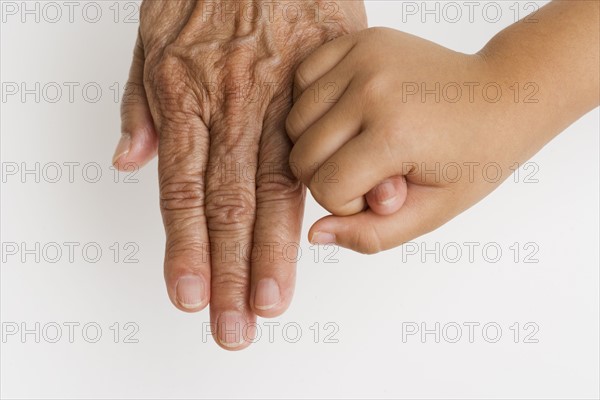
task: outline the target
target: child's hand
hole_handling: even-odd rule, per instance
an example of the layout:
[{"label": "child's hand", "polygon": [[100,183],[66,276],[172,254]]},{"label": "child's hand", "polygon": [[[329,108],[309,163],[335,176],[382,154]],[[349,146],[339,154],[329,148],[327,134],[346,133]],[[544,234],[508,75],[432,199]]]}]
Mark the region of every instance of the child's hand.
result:
[{"label": "child's hand", "polygon": [[[287,119],[287,131],[295,145],[290,157],[293,172],[307,185],[315,199],[335,216],[325,217],[314,224],[309,233],[311,243],[333,243],[365,253],[372,253],[391,248],[435,229],[487,195],[511,174],[516,164],[528,158],[544,144],[537,135],[522,134],[527,124],[520,126],[518,108],[536,112],[538,103],[522,104],[524,97],[532,94],[534,87],[521,87],[520,102],[515,104],[514,93],[509,88],[514,82],[500,78],[482,56],[457,53],[425,40],[387,28],[375,28],[339,38],[321,47],[301,64],[296,75],[296,102]],[[378,184],[391,178],[394,185],[391,207],[377,207],[373,193],[386,193]],[[333,102],[322,99],[337,91]],[[367,202],[371,208],[364,211]]]}]

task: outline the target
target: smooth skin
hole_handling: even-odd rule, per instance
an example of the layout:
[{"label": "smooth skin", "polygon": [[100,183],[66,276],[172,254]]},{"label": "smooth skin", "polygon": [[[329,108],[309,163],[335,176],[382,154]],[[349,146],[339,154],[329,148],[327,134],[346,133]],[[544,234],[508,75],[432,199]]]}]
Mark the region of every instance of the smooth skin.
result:
[{"label": "smooth skin", "polygon": [[[477,54],[469,55],[456,52],[417,37],[387,28],[374,28],[337,39],[319,48],[298,67],[295,80],[296,100],[286,122],[287,131],[294,144],[290,159],[293,172],[310,190],[315,199],[332,214],[316,222],[309,231],[311,243],[338,245],[364,253],[374,253],[395,247],[435,229],[475,204],[499,186],[512,172],[511,168],[529,159],[554,137],[583,115],[599,105],[599,53],[600,9],[598,0],[584,1],[555,1],[542,8],[535,16],[536,22],[518,22],[497,35]],[[337,101],[315,101],[315,91],[333,84],[339,92]]]}]

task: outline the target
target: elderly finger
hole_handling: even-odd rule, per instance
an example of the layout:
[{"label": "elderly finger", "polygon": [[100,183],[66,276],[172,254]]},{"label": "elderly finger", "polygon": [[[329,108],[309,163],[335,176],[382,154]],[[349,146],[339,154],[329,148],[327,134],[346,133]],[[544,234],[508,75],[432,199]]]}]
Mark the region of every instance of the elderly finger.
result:
[{"label": "elderly finger", "polygon": [[206,212],[211,245],[212,278],[211,282],[212,290],[210,309],[213,326],[213,335],[223,348],[231,350],[238,350],[246,347],[253,341],[255,316],[249,305],[250,289],[250,260],[252,249],[256,202],[255,195],[255,182],[258,148],[262,126],[261,112],[235,107],[230,112],[226,112],[222,117],[215,121],[211,129],[211,138],[209,167],[207,173],[206,202]]},{"label": "elderly finger", "polygon": [[144,71],[144,50],[141,38],[138,34],[128,80],[121,105],[121,137],[114,154],[113,161],[114,166],[121,170],[129,169],[132,165],[136,168],[142,166],[152,159],[157,154],[158,138],[148,103],[143,81]]},{"label": "elderly finger", "polygon": [[262,317],[274,317],[284,312],[291,302],[294,290],[300,236],[304,206],[305,190],[302,184],[295,178],[287,164],[291,143],[284,133],[284,123],[285,115],[278,115],[273,105],[267,112],[268,118],[265,124],[260,145],[259,160],[259,168],[256,179],[256,221],[254,227],[254,246],[258,254],[252,259],[251,274],[252,289],[250,299],[254,312]]}]

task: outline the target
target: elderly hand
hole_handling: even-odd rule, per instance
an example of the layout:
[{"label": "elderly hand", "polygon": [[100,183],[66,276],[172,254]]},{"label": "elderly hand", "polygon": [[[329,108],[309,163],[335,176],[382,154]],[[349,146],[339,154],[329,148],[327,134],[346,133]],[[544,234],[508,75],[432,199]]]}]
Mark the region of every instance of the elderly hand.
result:
[{"label": "elderly hand", "polygon": [[141,6],[139,35],[122,108],[122,137],[115,154],[114,164],[122,170],[132,163],[142,165],[159,152],[160,202],[166,234],[165,277],[170,300],[181,310],[192,312],[202,310],[209,302],[213,334],[221,346],[228,349],[242,349],[253,340],[255,316],[272,317],[281,314],[290,303],[294,287],[296,257],[294,253],[299,239],[304,201],[304,189],[289,170],[288,161],[291,145],[285,133],[285,119],[292,104],[292,87],[295,68],[303,58],[320,45],[337,37],[367,27],[363,1],[274,1],[256,0],[237,1],[145,0]]}]

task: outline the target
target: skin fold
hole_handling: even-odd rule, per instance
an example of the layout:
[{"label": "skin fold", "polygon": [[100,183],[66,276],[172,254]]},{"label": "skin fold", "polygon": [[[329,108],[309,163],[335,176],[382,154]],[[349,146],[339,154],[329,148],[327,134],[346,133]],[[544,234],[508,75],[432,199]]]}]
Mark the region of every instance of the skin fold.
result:
[{"label": "skin fold", "polygon": [[165,276],[169,298],[182,311],[195,312],[209,304],[214,337],[222,347],[232,350],[243,349],[253,340],[255,316],[272,317],[281,314],[292,300],[295,276],[295,258],[288,246],[299,242],[305,194],[303,186],[292,173],[288,163],[291,144],[285,132],[285,119],[291,107],[294,72],[301,61],[323,43],[368,27],[362,1],[262,1],[169,1],[147,0],[141,5],[139,34],[122,109],[122,138],[115,153],[114,164],[123,170],[132,164],[142,165],[158,153],[159,163],[160,204],[166,233]]},{"label": "skin fold", "polygon": [[[442,225],[489,194],[514,172],[514,168],[530,158],[554,137],[583,115],[600,104],[599,23],[600,6],[597,0],[583,1],[554,1],[536,12],[535,22],[518,22],[497,35],[477,54],[469,55],[456,52],[417,37],[387,28],[374,28],[342,37],[319,48],[299,66],[296,75],[297,98],[286,122],[288,133],[295,144],[290,157],[296,176],[307,185],[315,199],[332,214],[316,222],[310,230],[309,237],[312,243],[333,243],[364,253],[374,253],[401,245]],[[312,101],[314,88],[333,82],[342,93],[334,103]],[[317,179],[333,167],[337,170],[334,182]],[[378,184],[386,180],[392,185],[384,191]],[[305,167],[319,164],[319,169]]]}]

